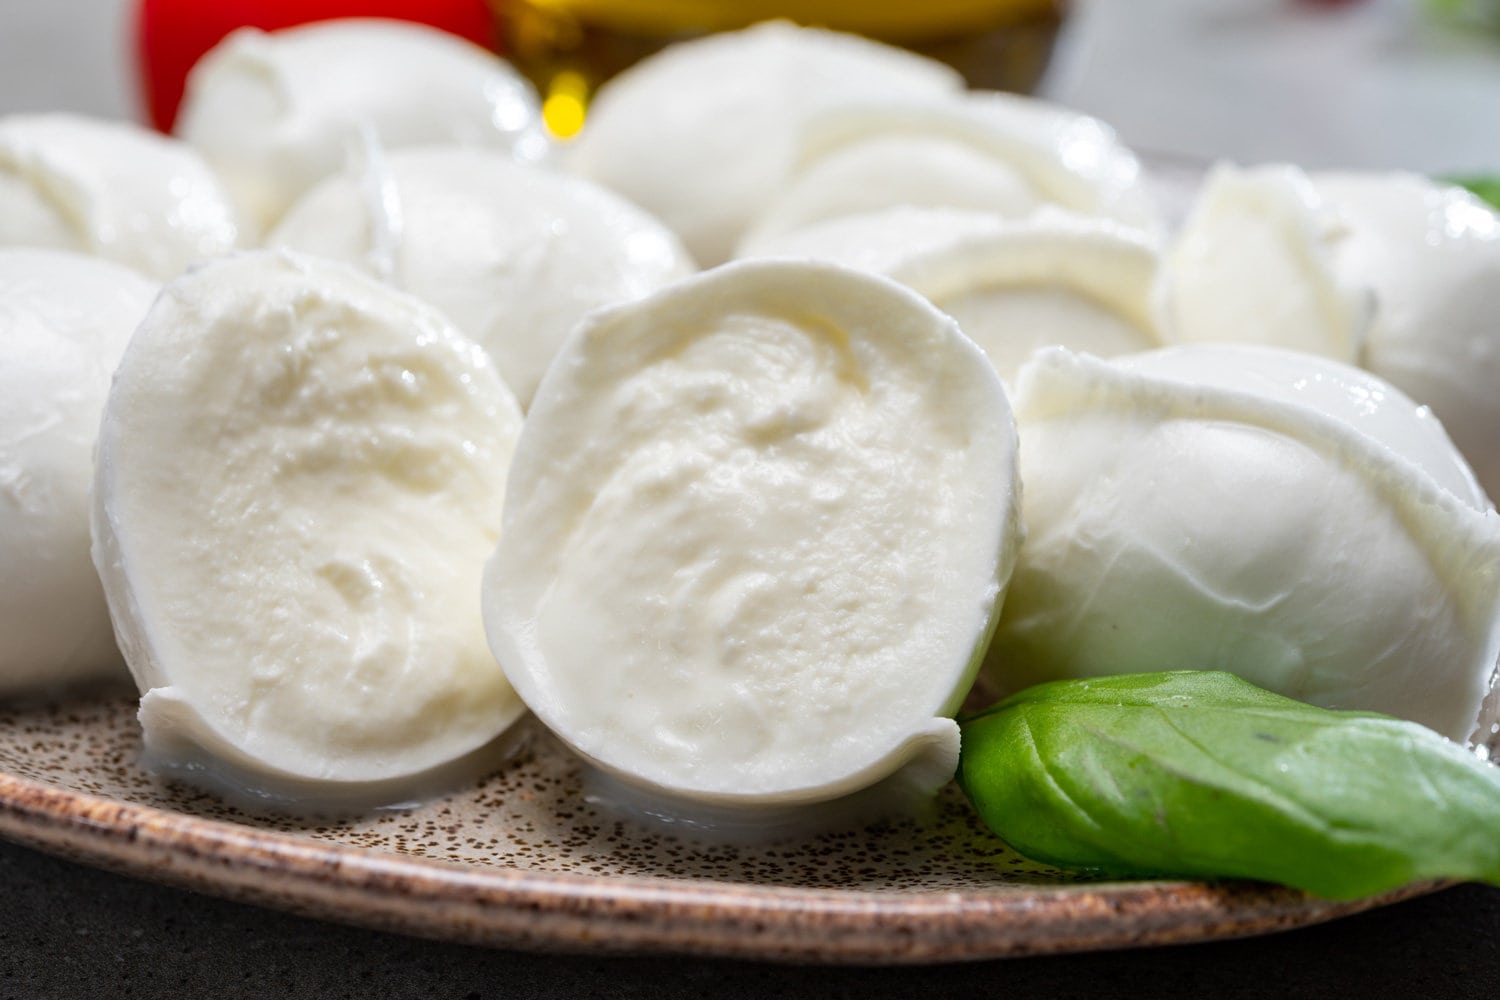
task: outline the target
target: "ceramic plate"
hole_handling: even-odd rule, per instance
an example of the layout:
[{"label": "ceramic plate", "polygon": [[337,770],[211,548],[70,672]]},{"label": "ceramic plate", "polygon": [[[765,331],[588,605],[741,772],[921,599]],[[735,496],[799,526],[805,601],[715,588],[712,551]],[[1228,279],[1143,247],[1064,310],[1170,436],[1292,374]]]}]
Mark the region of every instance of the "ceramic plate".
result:
[{"label": "ceramic plate", "polygon": [[600,803],[578,761],[535,723],[525,722],[509,758],[483,780],[422,805],[334,821],[302,821],[238,809],[202,792],[155,776],[141,767],[133,697],[94,695],[0,711],[0,835],[60,855],[155,880],[324,918],[431,937],[504,947],[602,951],[661,951],[794,961],[891,963],[970,959],[1193,941],[1259,933],[1317,922],[1421,892],[1424,886],[1356,903],[1328,904],[1285,889],[1240,883],[1215,885],[1180,882],[1092,883],[1025,861],[991,838],[953,787],[924,816],[898,821],[838,825],[781,842],[752,845],[712,841],[623,815]]}]

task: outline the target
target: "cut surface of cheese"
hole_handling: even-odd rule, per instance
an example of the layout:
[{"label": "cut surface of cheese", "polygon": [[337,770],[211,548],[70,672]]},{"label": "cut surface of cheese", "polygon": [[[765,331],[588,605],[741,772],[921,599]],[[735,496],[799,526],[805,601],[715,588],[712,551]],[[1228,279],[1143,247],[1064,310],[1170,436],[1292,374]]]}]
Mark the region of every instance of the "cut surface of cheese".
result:
[{"label": "cut surface of cheese", "polygon": [[299,195],[364,149],[447,143],[498,149],[530,163],[551,155],[534,90],[506,61],[464,39],[425,25],[393,20],[350,18],[306,24],[271,32],[245,27],[228,36],[197,63],[189,75],[176,133],[199,150],[221,176],[246,222],[265,234]]},{"label": "cut surface of cheese", "polygon": [[760,807],[835,799],[908,768],[923,770],[930,789],[950,778],[956,759],[958,729],[950,717],[969,689],[1018,545],[1013,426],[1003,388],[980,353],[947,318],[913,293],[874,275],[812,262],[752,261],[724,266],[594,317],[575,333],[543,380],[516,453],[502,539],[485,575],[485,617],[493,649],[524,700],[553,731],[595,764],[654,793],[700,802]]},{"label": "cut surface of cheese", "polygon": [[168,285],[125,351],[100,430],[93,508],[94,554],[126,660],[143,695],[140,714],[147,750],[167,766],[192,766],[194,753],[273,795],[314,798],[358,787],[382,797],[490,743],[523,711],[485,645],[479,605],[481,567],[498,536],[507,464],[520,426],[519,408],[482,352],[435,309],[333,262],[258,251],[213,262]]}]

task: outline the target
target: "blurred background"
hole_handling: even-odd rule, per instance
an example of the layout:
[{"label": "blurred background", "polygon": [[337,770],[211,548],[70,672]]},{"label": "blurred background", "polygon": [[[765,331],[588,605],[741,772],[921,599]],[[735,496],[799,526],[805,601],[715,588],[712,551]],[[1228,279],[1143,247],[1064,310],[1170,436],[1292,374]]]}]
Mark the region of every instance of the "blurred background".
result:
[{"label": "blurred background", "polygon": [[[1066,4],[1048,61],[1046,15],[1058,9],[1048,0],[990,0],[991,9],[1011,7],[1030,18],[1027,40],[1004,57],[1022,80],[1045,69],[1034,89],[1042,95],[1101,117],[1117,128],[1127,143],[1151,154],[1249,162],[1291,160],[1313,167],[1404,168],[1434,173],[1500,172],[1500,0],[1075,0]],[[148,121],[136,0],[0,0],[0,112],[61,109]],[[151,66],[161,78],[207,28],[200,21],[255,14],[292,19],[312,6],[281,0],[243,0],[214,4],[146,0],[153,34]],[[517,24],[485,21],[482,0],[383,0],[364,8],[454,19],[504,47],[508,31],[514,48]],[[858,11],[925,9],[933,5],[841,4],[828,0],[817,7]],[[993,49],[957,54],[978,64],[999,59]],[[969,10],[986,5],[978,0],[933,0]],[[332,6],[359,8],[358,0],[340,0]]]}]

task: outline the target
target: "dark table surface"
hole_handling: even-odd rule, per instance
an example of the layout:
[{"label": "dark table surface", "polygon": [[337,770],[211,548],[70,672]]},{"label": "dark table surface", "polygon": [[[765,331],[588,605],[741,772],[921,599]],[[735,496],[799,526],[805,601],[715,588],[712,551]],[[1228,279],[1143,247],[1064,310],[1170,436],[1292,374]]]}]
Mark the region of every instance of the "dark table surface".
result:
[{"label": "dark table surface", "polygon": [[104,873],[0,841],[0,998],[158,997],[397,998],[649,997],[653,998],[834,996],[875,1000],[886,997],[1409,997],[1500,998],[1500,889],[1465,885],[1330,923],[1266,937],[1155,949],[923,967],[873,968],[796,967],[663,956],[616,958],[495,951],[416,939],[315,921]]}]

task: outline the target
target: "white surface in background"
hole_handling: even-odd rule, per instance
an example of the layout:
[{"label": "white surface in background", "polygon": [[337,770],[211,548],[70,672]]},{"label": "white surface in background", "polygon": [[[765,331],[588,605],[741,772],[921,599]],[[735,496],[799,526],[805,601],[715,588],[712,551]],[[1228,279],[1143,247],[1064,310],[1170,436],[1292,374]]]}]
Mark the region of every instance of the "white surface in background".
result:
[{"label": "white surface in background", "polygon": [[1399,168],[1438,172],[1500,171],[1500,35],[1441,24],[1425,15],[1426,0],[1356,0],[1323,6],[1291,0],[1075,0],[1066,42],[1043,88],[1047,96],[1110,121],[1128,144],[1142,150],[1208,159],[1228,158],[1247,163],[1289,159],[1312,167]]},{"label": "white surface in background", "polygon": [[141,119],[130,53],[134,47],[131,0],[0,0],[0,115],[22,111],[65,110],[114,118]]},{"label": "white surface in background", "polygon": [[[1324,7],[1289,0],[1072,0],[1073,18],[1057,63],[1045,86],[1046,95],[1114,123],[1128,143],[1151,152],[1255,162],[1287,158],[1315,167],[1407,168],[1431,172],[1500,170],[1500,37],[1435,26],[1419,16],[1426,0],[1360,0]],[[139,117],[132,63],[131,0],[0,0],[0,112],[65,109],[113,117]]]}]

